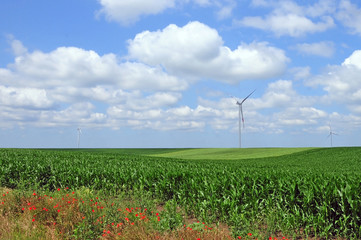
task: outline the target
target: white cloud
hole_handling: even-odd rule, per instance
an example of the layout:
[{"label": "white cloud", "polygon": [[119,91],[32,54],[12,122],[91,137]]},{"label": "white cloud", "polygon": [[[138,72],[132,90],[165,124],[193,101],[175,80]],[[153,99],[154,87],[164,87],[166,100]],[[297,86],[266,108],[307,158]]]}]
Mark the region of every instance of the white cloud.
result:
[{"label": "white cloud", "polygon": [[335,51],[333,42],[328,42],[322,41],[324,42],[313,43],[309,43],[297,44],[295,47],[299,52],[308,55],[314,55],[324,57],[329,57],[333,56],[334,52]]},{"label": "white cloud", "polygon": [[347,0],[342,0],[340,3],[339,10],[337,13],[337,19],[342,22],[345,26],[349,28],[353,34],[359,34],[361,37],[361,23],[360,25],[361,19],[361,8],[359,8],[354,4]]},{"label": "white cloud", "polygon": [[233,11],[237,5],[237,2],[233,0],[226,0],[228,1],[220,2],[216,2],[216,6],[217,5],[219,9],[217,13],[216,12],[218,19],[225,19],[233,16]]},{"label": "white cloud", "polygon": [[141,110],[157,108],[167,107],[171,106],[175,104],[180,100],[182,94],[176,93],[157,92],[157,93],[148,96],[144,98],[136,99],[137,98],[129,99],[127,103],[127,108],[130,108],[136,110]]},{"label": "white cloud", "polygon": [[237,83],[242,80],[247,79],[258,79],[274,77],[284,72],[288,59],[282,50],[270,46],[266,43],[259,43],[243,44],[239,45],[237,49],[232,50],[225,46],[223,46],[223,42],[217,31],[199,22],[190,22],[182,28],[172,24],[160,31],[152,32],[147,31],[137,34],[133,40],[129,40],[129,55],[130,57],[154,66],[160,65],[172,74],[195,79],[210,78],[229,83]]},{"label": "white cloud", "polygon": [[196,131],[202,130],[205,126],[204,121],[200,118],[196,116],[195,111],[186,106],[177,108],[172,108],[165,110],[159,109],[155,109],[136,111],[126,109],[125,106],[113,106],[108,109],[107,113],[112,122],[111,125],[124,126],[130,126],[136,129],[143,129],[145,128],[166,131],[164,130],[186,130],[191,131],[198,130]]},{"label": "white cloud", "polygon": [[313,107],[302,107],[298,108],[288,108],[283,111],[280,112],[275,114],[273,118],[278,119],[279,124],[284,125],[309,125],[316,124],[321,120],[327,118],[328,114],[325,112],[321,110],[317,109]]},{"label": "white cloud", "polygon": [[359,108],[357,107],[361,105],[361,83],[360,79],[361,73],[361,51],[359,50],[354,51],[350,57],[346,58],[342,64],[340,65],[329,66],[326,70],[326,72],[315,77],[311,79],[306,82],[309,86],[322,86],[324,91],[327,93],[323,98],[324,103],[334,104],[333,103],[345,104],[351,112],[359,112]]},{"label": "white cloud", "polygon": [[192,3],[200,7],[209,7],[213,6],[217,8],[216,14],[219,19],[223,19],[231,17],[233,9],[237,6],[236,1],[232,0],[157,0],[153,1],[143,0],[134,0],[130,1],[122,0],[98,0],[102,8],[98,11],[97,15],[104,15],[108,21],[114,21],[118,22],[123,25],[129,25],[134,23],[144,16],[151,15],[161,14],[168,9],[181,8],[182,5]]},{"label": "white cloud", "polygon": [[[181,92],[189,86],[185,81],[166,73],[160,66],[154,67],[138,62],[127,62],[121,61],[113,54],[99,55],[95,52],[74,47],[60,47],[50,52],[33,51],[35,52],[20,51],[14,62],[6,68],[0,68],[0,107],[3,111],[3,117],[13,124],[29,124],[39,126],[71,125],[78,122],[84,125],[91,126],[99,124],[103,126],[112,126],[112,121],[108,119],[106,113],[98,112],[95,106],[99,103],[109,107],[116,106],[121,106],[127,111],[133,112],[133,116],[137,117],[143,111],[151,112],[159,109],[173,107],[182,97]],[[24,46],[17,40],[19,46]]]},{"label": "white cloud", "polygon": [[22,42],[16,39],[15,39],[13,35],[7,35],[8,42],[10,43],[13,53],[15,56],[19,56],[24,54],[27,53],[28,50],[27,49],[22,43]]},{"label": "white cloud", "polygon": [[22,88],[6,87],[0,85],[0,105],[11,106],[15,107],[42,108],[48,108],[52,106],[53,102],[48,99],[45,89],[27,88]]},{"label": "white cloud", "polygon": [[[294,89],[292,81],[284,80],[279,80],[269,84],[265,92],[261,97],[257,98],[251,96],[244,104],[243,109],[247,127],[247,131],[259,132],[282,133],[285,128],[296,126],[306,126],[311,125],[315,127],[319,124],[325,121],[328,116],[326,112],[313,106],[317,101],[319,97],[309,96],[304,96],[300,94]],[[223,129],[237,129],[238,113],[238,108],[233,98],[223,98],[218,101],[212,101],[204,99],[200,99],[199,104],[202,106],[213,109],[209,112],[214,112],[212,121],[210,121],[211,126],[219,130],[223,124]],[[299,132],[303,131],[301,128]]]},{"label": "white cloud", "polygon": [[281,36],[288,35],[294,37],[299,37],[304,35],[308,33],[322,32],[335,25],[331,17],[323,17],[322,20],[316,23],[305,17],[294,14],[288,14],[286,15],[270,15],[265,18],[259,17],[246,17],[242,19],[239,23],[244,26],[257,28],[264,30],[270,30],[274,32],[277,36]]},{"label": "white cloud", "polygon": [[358,68],[361,69],[361,50],[355,50],[350,57],[346,58],[344,62],[341,64],[344,66],[352,67],[353,66]]},{"label": "white cloud", "polygon": [[253,106],[256,109],[261,109],[259,110],[273,108],[284,109],[291,108],[310,107],[316,102],[316,98],[308,96],[304,96],[297,93],[293,86],[293,82],[289,80],[279,80],[269,84],[263,96],[260,98],[253,100],[251,99],[249,104]]},{"label": "white cloud", "polygon": [[307,15],[311,17],[317,17],[322,16],[326,14],[334,14],[337,8],[336,0],[320,0],[315,3],[315,4],[305,7],[306,16]]},{"label": "white cloud", "polygon": [[234,8],[234,6],[230,5],[226,6],[223,6],[217,13],[217,17],[220,19],[224,19],[229,17],[232,16],[232,12]]},{"label": "white cloud", "polygon": [[215,58],[221,53],[219,48],[223,42],[217,31],[199,22],[191,22],[183,27],[179,27],[173,24],[171,24],[164,29],[153,32],[145,31],[136,35],[136,36],[133,40],[129,40],[129,53],[131,57],[137,58],[149,64],[155,65],[164,62],[168,58],[167,62],[176,64],[180,62],[184,64],[188,61],[193,61],[188,63],[190,65],[201,62],[206,62]]},{"label": "white cloud", "polygon": [[[334,22],[331,17],[323,14],[334,12],[334,5],[329,3],[326,1],[322,1],[312,6],[301,6],[291,1],[273,1],[267,4],[263,1],[253,1],[253,6],[271,6],[275,9],[269,14],[264,17],[256,16],[249,16],[235,22],[241,26],[257,28],[262,30],[271,31],[278,36],[284,36],[286,35],[294,37],[299,37],[311,33],[322,32],[334,26]],[[318,18],[314,20],[311,18]]]},{"label": "white cloud", "polygon": [[161,90],[180,91],[185,90],[188,86],[187,82],[174,76],[167,74],[160,66],[151,67],[142,63],[127,62],[120,65],[120,76],[117,80],[117,84],[121,87],[127,89],[155,90]]},{"label": "white cloud", "polygon": [[162,12],[168,8],[174,7],[176,0],[158,0],[154,1],[142,0],[133,0],[129,1],[125,0],[98,0],[102,7],[102,8],[99,12],[100,14],[104,14],[109,21],[113,20],[118,22],[124,25],[127,25],[136,22],[140,16],[145,15],[153,15],[158,14]]},{"label": "white cloud", "polygon": [[[94,87],[100,85],[112,85],[124,89],[166,90],[176,91],[183,90],[188,86],[185,82],[167,74],[158,67],[150,67],[144,64],[135,62],[119,62],[114,54],[107,54],[100,56],[94,51],[71,47],[60,47],[53,51],[48,53],[37,51],[16,57],[14,64],[8,65],[13,77],[17,79],[16,84],[38,87],[55,88],[67,86],[76,88],[87,87]],[[6,69],[1,71],[6,75]]]},{"label": "white cloud", "polygon": [[100,123],[104,124],[106,120],[106,114],[94,112],[94,105],[88,102],[79,102],[71,105],[63,110],[55,111],[57,110],[43,111],[40,113],[39,117],[35,123],[35,125],[44,126],[61,126],[78,125],[90,127],[91,126],[95,126]]},{"label": "white cloud", "polygon": [[306,67],[296,67],[289,70],[295,80],[304,79],[308,78],[308,76],[309,78],[311,74],[310,71],[310,67],[308,66]]}]

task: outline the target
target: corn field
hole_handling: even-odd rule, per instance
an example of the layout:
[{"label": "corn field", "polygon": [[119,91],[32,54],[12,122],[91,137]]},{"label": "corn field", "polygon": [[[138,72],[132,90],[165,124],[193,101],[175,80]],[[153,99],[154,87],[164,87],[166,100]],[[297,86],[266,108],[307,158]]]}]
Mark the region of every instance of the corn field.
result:
[{"label": "corn field", "polygon": [[177,159],[147,156],[140,151],[133,154],[129,151],[124,152],[102,150],[89,152],[85,151],[8,149],[0,149],[0,186],[15,189],[45,189],[53,191],[69,186],[73,189],[84,187],[104,191],[115,197],[120,192],[128,192],[141,191],[163,201],[173,201],[190,213],[208,222],[223,222],[231,226],[234,234],[246,233],[251,228],[266,228],[274,232],[326,238],[340,237],[350,239],[361,239],[361,148],[331,148],[329,149],[312,149],[282,156],[235,160],[214,160],[210,159],[198,160]]}]

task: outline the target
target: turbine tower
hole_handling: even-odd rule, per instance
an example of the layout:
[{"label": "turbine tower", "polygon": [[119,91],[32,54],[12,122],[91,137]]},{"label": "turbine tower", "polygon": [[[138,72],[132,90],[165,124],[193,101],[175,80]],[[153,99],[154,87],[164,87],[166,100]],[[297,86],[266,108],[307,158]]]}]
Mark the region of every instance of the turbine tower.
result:
[{"label": "turbine tower", "polygon": [[78,133],[77,142],[77,148],[79,148],[80,140],[80,136],[82,133],[81,129],[79,126],[77,129]]},{"label": "turbine tower", "polygon": [[332,148],[333,146],[333,135],[338,135],[338,134],[333,132],[330,123],[329,126],[330,131],[328,136],[326,137],[329,138],[330,136],[330,142]]},{"label": "turbine tower", "polygon": [[239,117],[239,148],[241,148],[241,119],[243,123],[243,129],[244,127],[244,119],[242,105],[255,91],[254,89],[248,96],[241,101],[241,102],[237,100],[236,104],[239,106],[239,115],[238,113]]}]

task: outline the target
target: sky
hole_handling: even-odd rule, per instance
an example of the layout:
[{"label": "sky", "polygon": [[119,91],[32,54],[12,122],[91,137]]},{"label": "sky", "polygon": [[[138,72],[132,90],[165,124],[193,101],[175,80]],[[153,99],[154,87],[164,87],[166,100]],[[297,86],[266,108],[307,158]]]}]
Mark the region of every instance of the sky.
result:
[{"label": "sky", "polygon": [[78,143],[81,148],[157,148],[239,147],[239,108],[236,103],[255,91],[242,105],[244,124],[241,129],[242,147],[251,148],[274,147],[326,147],[335,146],[361,146],[361,2],[353,0],[142,0],[5,0],[0,2],[0,147],[13,148],[76,148]]}]

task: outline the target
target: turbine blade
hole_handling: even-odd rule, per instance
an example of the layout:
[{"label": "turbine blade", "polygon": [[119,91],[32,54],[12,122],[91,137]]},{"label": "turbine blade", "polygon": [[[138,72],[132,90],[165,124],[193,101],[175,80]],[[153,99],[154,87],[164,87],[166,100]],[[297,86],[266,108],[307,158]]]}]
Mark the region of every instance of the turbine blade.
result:
[{"label": "turbine blade", "polygon": [[256,89],[252,91],[247,97],[242,100],[241,104],[251,96],[256,90]]}]

